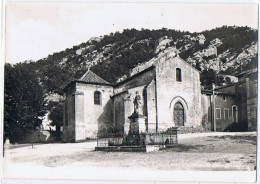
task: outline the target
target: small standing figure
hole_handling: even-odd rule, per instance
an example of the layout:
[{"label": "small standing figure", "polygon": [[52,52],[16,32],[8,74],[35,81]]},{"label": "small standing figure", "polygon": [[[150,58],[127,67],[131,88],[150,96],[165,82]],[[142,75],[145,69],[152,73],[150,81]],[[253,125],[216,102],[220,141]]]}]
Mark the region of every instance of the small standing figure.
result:
[{"label": "small standing figure", "polygon": [[141,97],[138,91],[136,91],[136,95],[134,101],[133,100],[134,106],[134,113],[139,114],[140,114],[140,109],[142,102],[141,101]]}]

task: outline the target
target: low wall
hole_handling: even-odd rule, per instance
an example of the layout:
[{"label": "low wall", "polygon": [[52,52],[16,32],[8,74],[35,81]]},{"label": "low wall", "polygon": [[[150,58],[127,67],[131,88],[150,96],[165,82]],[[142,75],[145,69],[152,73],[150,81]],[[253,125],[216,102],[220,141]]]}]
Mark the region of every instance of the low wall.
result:
[{"label": "low wall", "polygon": [[178,134],[147,134],[149,133],[145,134],[130,135],[114,136],[116,137],[111,136],[104,138],[98,138],[97,141],[97,147],[125,146],[142,145],[163,145],[174,144],[178,144],[177,135]]},{"label": "low wall", "polygon": [[53,142],[57,141],[57,139],[56,132],[44,130],[30,130],[32,131],[28,131],[21,135],[20,135],[18,140],[17,143],[25,143],[46,142]]},{"label": "low wall", "polygon": [[117,152],[148,152],[159,151],[159,150],[164,148],[164,146],[154,145],[146,145],[144,146],[117,146],[101,147],[95,147],[95,151],[100,151]]}]

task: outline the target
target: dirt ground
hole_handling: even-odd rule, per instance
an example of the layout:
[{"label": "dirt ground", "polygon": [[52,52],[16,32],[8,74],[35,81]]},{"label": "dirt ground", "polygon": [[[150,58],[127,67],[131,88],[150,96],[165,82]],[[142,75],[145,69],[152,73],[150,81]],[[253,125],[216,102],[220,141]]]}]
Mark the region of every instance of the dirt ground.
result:
[{"label": "dirt ground", "polygon": [[146,153],[126,152],[108,152],[94,151],[94,147],[96,146],[96,142],[92,141],[81,143],[66,143],[44,144],[35,144],[33,149],[30,144],[18,145],[11,145],[6,147],[5,150],[4,160],[17,164],[32,164],[40,166],[51,167],[69,166],[71,164],[99,167],[136,168],[140,169],[161,170],[199,170],[203,171],[207,170],[212,171],[230,171],[247,170],[252,171],[256,169],[256,133],[238,134],[222,135],[200,136],[189,138],[183,138],[179,139],[179,145],[175,147],[155,152]]}]

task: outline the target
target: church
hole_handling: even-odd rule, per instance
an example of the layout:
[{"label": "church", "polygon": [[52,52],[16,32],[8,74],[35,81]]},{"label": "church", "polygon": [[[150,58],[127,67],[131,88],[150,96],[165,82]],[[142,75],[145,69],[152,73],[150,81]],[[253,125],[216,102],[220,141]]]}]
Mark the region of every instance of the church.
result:
[{"label": "church", "polygon": [[[256,130],[256,114],[253,118],[251,113],[247,113],[248,105],[246,93],[241,100],[237,90],[244,94],[246,91],[241,88],[246,88],[249,76],[248,73],[241,75],[241,79],[238,83],[210,90],[202,90],[200,80],[200,71],[181,58],[176,53],[168,52],[162,56],[142,66],[137,66],[135,71],[131,73],[130,77],[115,84],[112,84],[103,79],[90,70],[89,70],[78,80],[71,81],[63,90],[65,94],[63,134],[63,140],[66,142],[72,142],[85,140],[90,138],[96,138],[99,133],[109,132],[114,128],[120,133],[128,133],[130,128],[130,116],[135,110],[134,101],[138,93],[140,104],[140,112],[145,118],[145,132],[160,132],[172,127],[188,127],[192,128],[201,127],[214,131],[225,131],[231,124],[243,122],[248,129]],[[256,104],[252,106],[253,111],[256,112]],[[248,87],[249,92],[252,90]]]}]

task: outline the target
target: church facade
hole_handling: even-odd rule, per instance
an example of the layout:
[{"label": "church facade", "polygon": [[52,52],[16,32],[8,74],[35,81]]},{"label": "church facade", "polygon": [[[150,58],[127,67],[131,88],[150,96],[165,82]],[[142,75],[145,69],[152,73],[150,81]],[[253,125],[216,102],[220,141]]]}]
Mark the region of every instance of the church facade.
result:
[{"label": "church facade", "polygon": [[[166,59],[158,59],[146,67],[137,72],[130,77],[114,85],[111,84],[89,70],[78,80],[70,82],[64,89],[66,99],[64,105],[64,114],[63,137],[64,141],[70,142],[84,140],[90,138],[96,138],[99,133],[107,132],[108,133],[113,129],[121,133],[129,133],[130,121],[129,117],[134,111],[134,101],[136,94],[140,94],[140,112],[145,118],[145,132],[160,132],[172,127],[188,127],[193,128],[198,127],[202,127],[213,130],[223,131],[227,126],[235,121],[239,121],[240,107],[234,94],[216,89],[216,92],[201,90],[200,77],[200,72],[178,56],[174,56],[165,55]],[[224,120],[220,121],[219,110],[220,106],[224,106],[222,116],[226,115]],[[226,101],[221,100],[224,94]],[[223,122],[223,126],[217,126]],[[234,115],[236,109],[236,114]]]}]

